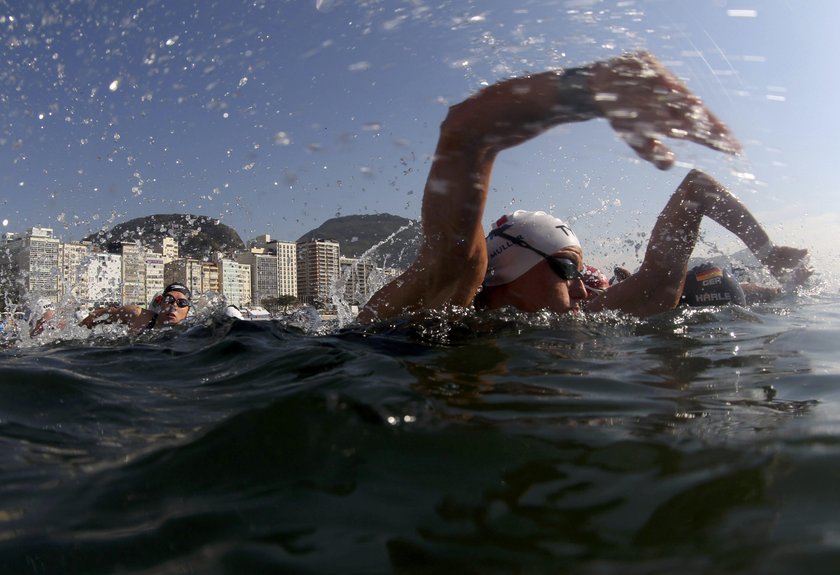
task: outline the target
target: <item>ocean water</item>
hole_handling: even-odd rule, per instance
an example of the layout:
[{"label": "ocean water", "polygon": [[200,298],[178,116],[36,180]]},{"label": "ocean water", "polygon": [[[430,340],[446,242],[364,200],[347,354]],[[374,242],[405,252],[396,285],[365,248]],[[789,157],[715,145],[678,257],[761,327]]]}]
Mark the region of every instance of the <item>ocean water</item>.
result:
[{"label": "ocean water", "polygon": [[121,337],[56,338],[0,351],[0,572],[5,574],[442,573],[474,574],[840,573],[840,297],[836,293],[796,294],[770,304],[753,307],[674,311],[643,322],[615,316],[488,315],[430,316],[362,329],[312,330],[291,321],[217,323],[128,339]]}]

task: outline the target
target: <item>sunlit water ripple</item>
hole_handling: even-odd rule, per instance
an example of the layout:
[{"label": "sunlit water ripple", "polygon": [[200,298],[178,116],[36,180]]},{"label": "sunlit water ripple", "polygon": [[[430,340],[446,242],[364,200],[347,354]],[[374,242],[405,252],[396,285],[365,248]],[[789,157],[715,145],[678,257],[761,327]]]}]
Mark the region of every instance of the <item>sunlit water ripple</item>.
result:
[{"label": "sunlit water ripple", "polygon": [[97,339],[63,341],[0,351],[0,570],[4,573],[661,573],[835,573],[840,566],[840,503],[835,490],[840,473],[840,321],[837,295],[802,295],[762,307],[673,312],[642,323],[615,317],[489,316],[431,317],[363,330],[350,327],[319,336],[280,322],[210,325],[134,341]]}]

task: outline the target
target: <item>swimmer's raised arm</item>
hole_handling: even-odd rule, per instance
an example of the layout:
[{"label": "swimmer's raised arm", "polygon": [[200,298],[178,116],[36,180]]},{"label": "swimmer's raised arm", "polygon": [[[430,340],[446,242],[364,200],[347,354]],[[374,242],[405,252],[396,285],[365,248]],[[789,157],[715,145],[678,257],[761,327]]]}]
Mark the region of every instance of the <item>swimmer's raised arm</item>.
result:
[{"label": "swimmer's raised arm", "polygon": [[807,255],[807,250],[773,245],[767,233],[746,206],[714,178],[698,170],[691,170],[671,197],[658,217],[650,238],[640,270],[625,280],[615,285],[586,305],[589,310],[617,309],[643,317],[674,308],[679,302],[683,289],[688,263],[698,238],[702,216],[710,218],[737,236],[776,277],[786,277],[786,271],[798,265]]},{"label": "swimmer's raised arm", "polygon": [[673,154],[660,142],[663,136],[690,140],[715,149],[734,152],[739,148],[727,130],[678,79],[647,53],[638,53],[563,72],[549,72],[507,80],[490,86],[451,108],[444,122],[424,192],[422,212],[423,240],[417,259],[406,272],[375,294],[359,315],[359,321],[365,322],[423,309],[433,309],[448,305],[468,306],[485,276],[487,260],[484,232],[481,224],[494,160],[500,151],[524,142],[559,124],[604,117],[642,158],[662,169],[672,166]]},{"label": "swimmer's raised arm", "polygon": [[590,87],[601,113],[610,123],[613,128],[640,157],[662,169],[668,169],[674,164],[674,153],[661,141],[666,137],[691,141],[718,151],[737,153],[741,148],[728,129],[683,83],[652,55],[646,52],[637,53],[592,65]]}]

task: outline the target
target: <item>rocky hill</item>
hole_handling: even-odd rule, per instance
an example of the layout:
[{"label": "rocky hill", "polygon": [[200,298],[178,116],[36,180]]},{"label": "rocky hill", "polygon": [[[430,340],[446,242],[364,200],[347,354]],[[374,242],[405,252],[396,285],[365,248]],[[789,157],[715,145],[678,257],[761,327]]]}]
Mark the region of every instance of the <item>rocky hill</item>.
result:
[{"label": "rocky hill", "polygon": [[[140,240],[145,246],[155,249],[164,237],[169,236],[178,240],[181,256],[203,260],[210,259],[214,253],[221,252],[228,257],[233,257],[235,253],[246,249],[245,243],[234,229],[213,218],[186,214],[158,214],[134,219],[114,225],[111,229],[93,234],[84,239],[93,243],[108,251],[119,251],[120,242]],[[398,267],[407,267],[416,256],[421,234],[419,222],[390,214],[356,215],[333,218],[326,221],[320,226],[302,235],[298,240],[319,239],[335,240],[341,244],[341,255],[349,257],[359,257],[364,255],[379,266]]]},{"label": "rocky hill", "polygon": [[237,252],[245,249],[245,245],[238,233],[232,228],[213,218],[186,214],[158,214],[133,219],[116,225],[108,231],[102,231],[91,235],[84,239],[110,251],[116,251],[120,242],[139,240],[146,246],[150,247],[160,243],[164,236],[173,237],[179,242],[180,256],[202,260],[210,259],[214,253],[221,252],[229,257]]},{"label": "rocky hill", "polygon": [[415,259],[419,245],[421,235],[420,224],[416,221],[389,214],[351,215],[329,219],[320,226],[302,235],[298,240],[322,239],[335,240],[341,244],[341,255],[349,257],[361,257],[364,253],[368,259],[381,266],[398,267],[405,268]]}]

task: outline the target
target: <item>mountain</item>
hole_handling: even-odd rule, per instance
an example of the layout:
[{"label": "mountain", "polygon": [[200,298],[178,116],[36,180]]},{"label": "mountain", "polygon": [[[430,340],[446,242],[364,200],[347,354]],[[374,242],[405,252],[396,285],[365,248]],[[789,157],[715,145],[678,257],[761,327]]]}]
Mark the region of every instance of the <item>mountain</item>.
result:
[{"label": "mountain", "polygon": [[[186,214],[158,214],[133,219],[113,226],[110,230],[101,231],[84,238],[105,250],[117,251],[120,242],[139,240],[146,246],[154,249],[166,235],[178,240],[181,257],[208,260],[215,252],[221,252],[231,258],[235,253],[246,249],[245,243],[234,229],[213,218]],[[355,215],[332,218],[301,236],[298,241],[313,239],[327,239],[339,242],[341,246],[341,254],[348,257],[359,257],[364,255],[379,266],[398,267],[406,268],[416,257],[421,235],[419,222],[390,214],[373,215]]]},{"label": "mountain", "polygon": [[207,260],[218,251],[230,257],[238,251],[245,250],[245,245],[238,233],[232,228],[213,218],[186,214],[158,214],[133,219],[116,225],[109,230],[95,233],[84,239],[112,252],[118,247],[119,242],[139,240],[147,247],[158,245],[165,236],[174,237],[178,242],[181,257]]},{"label": "mountain", "polygon": [[417,221],[389,214],[353,215],[333,218],[326,221],[318,227],[302,235],[297,241],[316,239],[334,240],[340,243],[342,256],[358,258],[366,253],[366,258],[381,266],[406,268],[415,258],[420,244],[421,230],[420,225]]}]

